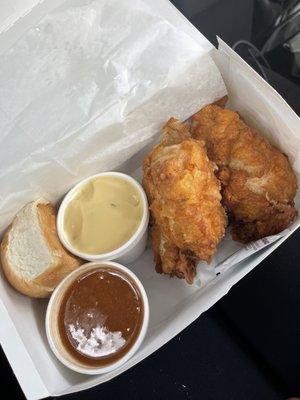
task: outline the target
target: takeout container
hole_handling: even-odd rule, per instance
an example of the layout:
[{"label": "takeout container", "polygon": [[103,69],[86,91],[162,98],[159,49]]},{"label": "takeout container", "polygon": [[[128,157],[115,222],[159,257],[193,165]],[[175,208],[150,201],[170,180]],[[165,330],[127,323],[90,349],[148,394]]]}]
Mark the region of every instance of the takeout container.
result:
[{"label": "takeout container", "polygon": [[[230,107],[240,112],[247,122],[260,130],[288,155],[298,178],[300,170],[300,120],[283,99],[232,50],[220,39],[218,51],[166,0],[128,0],[76,1],[67,3],[45,0],[15,22],[11,28],[0,35],[0,132],[2,143],[0,150],[0,183],[1,189],[0,210],[3,231],[18,210],[27,202],[42,195],[55,203],[77,182],[92,174],[114,169],[127,173],[139,179],[141,175],[141,161],[170,115],[184,120],[204,105],[222,97],[226,91],[212,61],[213,58],[224,79],[230,99]],[[149,328],[142,345],[132,358],[114,371],[98,376],[86,376],[74,373],[60,364],[49,348],[44,327],[44,320],[47,302],[24,297],[11,288],[4,278],[0,279],[0,341],[12,368],[27,398],[33,400],[48,396],[57,396],[89,388],[107,381],[130,368],[158,349],[219,300],[243,277],[287,238],[300,224],[299,216],[280,239],[216,275],[205,284],[201,274],[203,263],[198,267],[202,283],[190,286],[181,281],[157,274],[154,269],[152,249],[147,249],[137,261],[127,266],[139,277],[147,292],[150,310]],[[215,259],[216,264],[243,248],[227,236],[219,246]],[[295,202],[299,211],[299,190]]]},{"label": "takeout container", "polygon": [[[147,198],[142,186],[134,179],[128,175],[117,172],[105,172],[99,174],[93,175],[80,182],[71,189],[64,198],[59,208],[57,219],[57,231],[60,239],[64,246],[72,253],[83,259],[91,261],[96,261],[115,260],[123,264],[131,263],[141,256],[145,249],[147,241],[148,233],[149,212]],[[80,188],[92,180],[98,177],[102,177],[105,176],[118,177],[121,179],[129,182],[137,189],[140,194],[143,204],[143,213],[141,221],[136,231],[129,239],[129,240],[120,247],[108,253],[96,254],[90,254],[79,251],[69,242],[64,230],[64,219],[65,211],[68,205],[72,200]]]},{"label": "takeout container", "polygon": [[[97,261],[85,264],[64,278],[57,287],[53,293],[48,304],[45,321],[45,325],[48,342],[53,352],[60,362],[61,362],[67,367],[76,372],[89,375],[97,375],[110,372],[124,364],[127,361],[135,354],[143,341],[146,334],[149,322],[149,305],[147,295],[141,282],[134,273],[122,265],[111,261],[101,262]],[[120,359],[108,365],[100,367],[84,367],[73,362],[60,342],[57,321],[57,317],[62,299],[70,286],[79,276],[86,272],[95,270],[100,267],[111,267],[120,271],[131,278],[139,290],[141,294],[143,305],[143,320],[140,332],[135,342],[128,352]]]}]

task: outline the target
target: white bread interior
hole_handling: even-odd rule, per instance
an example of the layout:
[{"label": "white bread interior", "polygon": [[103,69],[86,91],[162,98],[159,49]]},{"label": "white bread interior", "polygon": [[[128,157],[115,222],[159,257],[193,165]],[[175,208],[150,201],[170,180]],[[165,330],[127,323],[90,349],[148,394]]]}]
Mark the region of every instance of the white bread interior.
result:
[{"label": "white bread interior", "polygon": [[64,248],[59,240],[56,229],[56,209],[49,203],[42,200],[38,200],[28,204],[19,212],[6,232],[1,243],[1,260],[3,269],[6,276],[11,285],[20,292],[31,297],[49,297],[54,289],[65,276],[83,263],[83,261],[72,255]]}]

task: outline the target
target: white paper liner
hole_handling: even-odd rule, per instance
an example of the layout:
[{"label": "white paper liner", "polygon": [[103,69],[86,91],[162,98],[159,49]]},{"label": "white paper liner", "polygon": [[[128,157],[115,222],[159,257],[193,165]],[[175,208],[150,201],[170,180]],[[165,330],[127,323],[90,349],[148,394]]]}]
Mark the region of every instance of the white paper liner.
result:
[{"label": "white paper liner", "polygon": [[[203,106],[223,96],[226,92],[222,78],[210,56],[211,45],[166,1],[69,0],[54,2],[61,5],[43,17],[36,12],[37,6],[31,13],[35,23],[30,25],[30,15],[20,22],[21,29],[13,28],[4,42],[0,40],[0,164],[0,213],[2,232],[23,204],[42,196],[52,201],[58,201],[70,187],[86,176],[109,169],[120,169],[133,175],[139,175],[143,148],[159,135],[162,126],[171,115],[184,120]],[[9,286],[2,276],[0,280],[0,296],[8,323],[0,329],[0,339],[28,398],[36,400],[47,393],[54,395],[80,390],[108,380],[135,364],[154,351],[186,326],[224,295],[240,279],[299,226],[299,217],[283,237],[245,260],[247,249],[232,241],[228,233],[220,245],[211,267],[201,262],[197,282],[191,286],[182,281],[159,275],[154,270],[152,250],[148,248],[142,258],[130,266],[142,281],[148,294],[150,303],[150,325],[146,339],[138,353],[125,365],[116,371],[97,377],[83,376],[68,370],[57,361],[49,349],[44,330],[45,301],[33,300],[20,295]],[[298,175],[300,170],[299,120],[283,100],[228,48],[222,43],[220,52],[215,52],[214,57],[228,88],[232,108],[238,110],[247,121],[258,126],[276,144],[288,154]],[[14,345],[22,345],[18,359],[13,353]],[[39,9],[51,8],[50,1],[43,1]],[[28,370],[21,371],[22,362],[28,364]],[[33,375],[36,381],[35,386],[30,379]],[[295,203],[299,209],[299,194]],[[31,361],[30,366],[26,361],[28,356]]]}]

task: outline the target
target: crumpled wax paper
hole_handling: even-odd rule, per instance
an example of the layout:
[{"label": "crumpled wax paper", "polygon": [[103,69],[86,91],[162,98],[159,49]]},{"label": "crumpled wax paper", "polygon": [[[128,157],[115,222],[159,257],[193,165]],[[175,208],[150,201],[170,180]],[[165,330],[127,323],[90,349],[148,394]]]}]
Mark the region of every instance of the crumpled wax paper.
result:
[{"label": "crumpled wax paper", "polygon": [[65,2],[24,33],[14,45],[0,56],[0,219],[2,228],[6,227],[18,210],[26,203],[41,196],[55,202],[74,184],[88,175],[115,168],[148,143],[153,136],[157,134],[171,115],[184,120],[203,106],[225,95],[226,91],[221,75],[210,57],[199,43],[161,17],[149,6],[147,1],[135,0],[133,8],[131,0],[104,0],[100,1],[74,0]]}]

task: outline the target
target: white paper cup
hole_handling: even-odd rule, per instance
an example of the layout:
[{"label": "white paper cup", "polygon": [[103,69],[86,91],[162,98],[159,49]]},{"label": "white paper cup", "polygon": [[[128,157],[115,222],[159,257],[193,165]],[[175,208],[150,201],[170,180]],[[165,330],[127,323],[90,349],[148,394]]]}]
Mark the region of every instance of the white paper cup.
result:
[{"label": "white paper cup", "polygon": [[[109,372],[119,367],[133,356],[140,346],[146,334],[149,322],[149,305],[147,295],[142,284],[135,274],[127,268],[121,264],[109,261],[103,262],[90,262],[85,264],[64,278],[56,288],[53,293],[48,304],[45,323],[47,336],[50,347],[57,358],[67,367],[77,372],[90,375],[100,374]],[[61,303],[67,290],[77,277],[90,270],[106,267],[117,269],[130,277],[140,291],[144,310],[142,326],[134,344],[124,356],[116,361],[102,367],[89,367],[75,359],[67,350],[62,343],[59,332],[58,321],[58,316]]]},{"label": "white paper cup", "polygon": [[[63,200],[58,211],[57,222],[57,229],[58,235],[62,243],[69,251],[77,256],[86,260],[93,261],[115,260],[121,263],[127,264],[132,262],[138,258],[143,252],[146,246],[147,242],[149,215],[148,204],[146,195],[141,185],[134,179],[128,175],[117,172],[106,172],[98,174],[89,177],[80,182],[69,191]],[[129,240],[120,247],[108,253],[94,254],[90,254],[82,252],[75,248],[69,241],[64,229],[64,217],[65,211],[69,203],[77,193],[79,188],[91,180],[104,176],[112,176],[121,178],[131,183],[139,191],[143,204],[143,213],[141,221],[135,233],[131,236]]]}]

